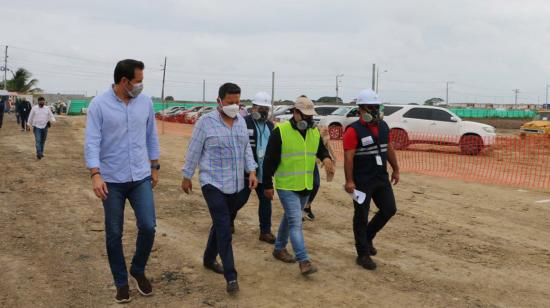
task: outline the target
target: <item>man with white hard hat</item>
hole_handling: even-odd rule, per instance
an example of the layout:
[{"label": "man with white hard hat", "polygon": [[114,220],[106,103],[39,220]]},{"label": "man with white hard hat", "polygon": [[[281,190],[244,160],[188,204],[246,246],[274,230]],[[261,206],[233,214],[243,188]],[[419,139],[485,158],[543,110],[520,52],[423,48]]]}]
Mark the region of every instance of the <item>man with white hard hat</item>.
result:
[{"label": "man with white hard hat", "polygon": [[[357,256],[356,263],[366,269],[373,271],[376,267],[376,263],[370,258],[378,253],[373,244],[373,240],[376,235],[385,225],[396,212],[396,202],[391,184],[397,184],[399,180],[399,169],[395,151],[390,143],[389,128],[386,122],[382,120],[383,116],[381,109],[382,102],[374,91],[368,89],[361,92],[356,101],[360,119],[348,126],[344,135],[343,145],[345,154],[345,160],[344,165],[346,182],[345,189],[348,193],[353,193],[357,190],[366,194],[364,202],[360,203],[354,199],[354,209],[353,226]],[[368,217],[371,198],[379,210],[369,222]],[[387,161],[392,167],[391,183],[387,169]]]},{"label": "man with white hard hat", "polygon": [[[258,92],[253,99],[252,104],[251,114],[245,117],[248,133],[253,154],[255,160],[258,165],[257,171],[258,185],[255,189],[259,200],[258,214],[259,218],[260,232],[259,240],[271,244],[275,244],[275,237],[271,231],[272,204],[270,199],[266,198],[264,194],[264,186],[262,182],[263,172],[263,163],[269,138],[274,127],[273,123],[269,119],[269,114],[271,106],[271,96],[265,92]],[[245,187],[246,192],[243,201],[247,203],[251,190]]]}]

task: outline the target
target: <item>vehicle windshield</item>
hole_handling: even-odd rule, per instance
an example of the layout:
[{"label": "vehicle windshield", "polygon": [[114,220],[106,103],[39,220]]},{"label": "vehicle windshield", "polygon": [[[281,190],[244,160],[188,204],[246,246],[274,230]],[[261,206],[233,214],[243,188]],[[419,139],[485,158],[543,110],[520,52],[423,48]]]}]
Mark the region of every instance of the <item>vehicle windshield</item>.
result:
[{"label": "vehicle windshield", "polygon": [[550,121],[550,112],[543,112],[541,113],[540,113],[535,116],[535,120],[546,121]]},{"label": "vehicle windshield", "polygon": [[337,109],[330,115],[341,116],[346,116],[349,111],[350,111],[350,107],[341,107]]}]

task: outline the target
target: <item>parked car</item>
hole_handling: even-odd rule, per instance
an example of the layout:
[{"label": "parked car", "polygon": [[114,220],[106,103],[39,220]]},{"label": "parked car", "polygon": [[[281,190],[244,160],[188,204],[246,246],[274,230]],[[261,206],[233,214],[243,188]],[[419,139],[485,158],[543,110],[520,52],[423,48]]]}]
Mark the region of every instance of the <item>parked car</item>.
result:
[{"label": "parked car", "polygon": [[192,107],[189,109],[178,112],[177,114],[172,117],[171,121],[181,123],[185,123],[185,119],[186,115],[192,112],[195,112],[204,107],[202,106],[194,106],[196,107]]},{"label": "parked car", "polygon": [[[314,120],[317,124],[321,121],[322,117],[329,115],[339,108],[340,108],[340,106],[332,105],[325,105],[323,106],[315,106],[315,111],[316,111],[318,115],[314,116]],[[288,120],[292,117],[292,115],[289,108],[289,113],[277,116],[274,117],[274,121],[278,122],[282,122]]]},{"label": "parked car", "polygon": [[390,135],[392,140],[392,144],[397,149],[405,149],[409,144],[420,143],[433,143],[459,146],[462,153],[470,155],[478,155],[484,148],[494,144],[496,137],[496,129],[492,126],[480,123],[469,121],[465,121],[452,112],[444,108],[428,106],[388,106],[384,108],[385,115],[387,112],[387,107],[394,107],[390,115],[384,117],[390,128]]},{"label": "parked car", "polygon": [[174,106],[167,108],[156,113],[155,116],[159,120],[162,116],[170,114],[174,114],[182,110],[186,110],[186,107],[180,106]]},{"label": "parked car", "polygon": [[538,110],[538,113],[532,121],[525,123],[520,127],[521,135],[527,135],[550,136],[550,109],[543,110]]},{"label": "parked car", "polygon": [[[397,149],[406,149],[410,144],[419,143],[433,143],[451,145],[458,145],[464,154],[475,155],[479,154],[483,148],[495,144],[496,131],[494,127],[485,124],[463,120],[451,111],[441,107],[406,105],[385,105],[384,110],[384,119],[390,127],[390,137],[392,145]],[[336,132],[333,137],[339,137],[344,128],[358,119],[357,107],[339,111],[341,115],[332,115],[324,119],[320,125],[329,126],[329,133]]]},{"label": "parked car", "polygon": [[273,117],[275,117],[286,114],[291,114],[291,110],[293,107],[293,105],[281,105],[277,106],[274,106],[273,111]]},{"label": "parked car", "polygon": [[208,106],[204,106],[206,107],[202,107],[196,111],[190,112],[185,115],[183,123],[192,124],[196,123],[196,122],[202,115],[214,110],[214,107]]}]

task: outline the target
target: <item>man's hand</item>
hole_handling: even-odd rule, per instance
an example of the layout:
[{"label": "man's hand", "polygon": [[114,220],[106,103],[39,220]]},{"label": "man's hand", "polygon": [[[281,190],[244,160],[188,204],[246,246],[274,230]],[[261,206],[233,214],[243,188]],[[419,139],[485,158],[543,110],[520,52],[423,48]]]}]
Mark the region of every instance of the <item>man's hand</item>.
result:
[{"label": "man's hand", "polygon": [[190,179],[184,178],[183,178],[182,182],[181,187],[186,194],[190,194],[188,193],[192,192],[192,183]]},{"label": "man's hand", "polygon": [[274,189],[265,189],[264,191],[264,195],[267,199],[272,200],[273,200],[274,196]]},{"label": "man's hand", "polygon": [[151,172],[151,176],[152,188],[155,188],[157,186],[158,182],[158,176],[159,171],[156,169],[152,169]]},{"label": "man's hand", "polygon": [[334,164],[332,160],[332,159],[328,158],[328,157],[323,160],[323,165],[325,169],[328,183],[329,182],[331,182],[334,176],[335,172]]},{"label": "man's hand", "polygon": [[108,191],[106,183],[103,180],[100,174],[99,174],[92,176],[92,182],[93,190],[96,196],[104,201],[107,197]]},{"label": "man's hand", "polygon": [[351,193],[353,193],[354,192],[356,187],[354,182],[352,181],[348,182],[346,182],[345,187],[346,192]]},{"label": "man's hand", "polygon": [[399,170],[394,170],[392,173],[391,177],[391,181],[393,184],[394,185],[398,184],[398,183],[400,179],[400,175]]},{"label": "man's hand", "polygon": [[256,176],[256,172],[250,172],[249,177],[249,189],[252,190],[256,189],[257,185],[258,185],[258,181]]}]

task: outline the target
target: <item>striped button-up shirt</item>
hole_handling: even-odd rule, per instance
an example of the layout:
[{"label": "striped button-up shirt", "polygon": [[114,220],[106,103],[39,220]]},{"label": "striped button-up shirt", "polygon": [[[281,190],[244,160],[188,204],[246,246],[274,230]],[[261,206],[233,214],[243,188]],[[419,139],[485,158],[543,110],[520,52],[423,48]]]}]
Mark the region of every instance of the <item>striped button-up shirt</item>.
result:
[{"label": "striped button-up shirt", "polygon": [[248,173],[256,170],[257,166],[251,149],[247,127],[243,117],[239,114],[230,128],[223,120],[218,110],[215,110],[201,117],[195,126],[187,152],[184,165],[182,169],[184,178],[191,179],[198,165],[199,168],[199,176],[201,186],[209,184],[217,188],[225,194],[232,194],[241,191],[244,187],[244,176],[246,171]]}]

